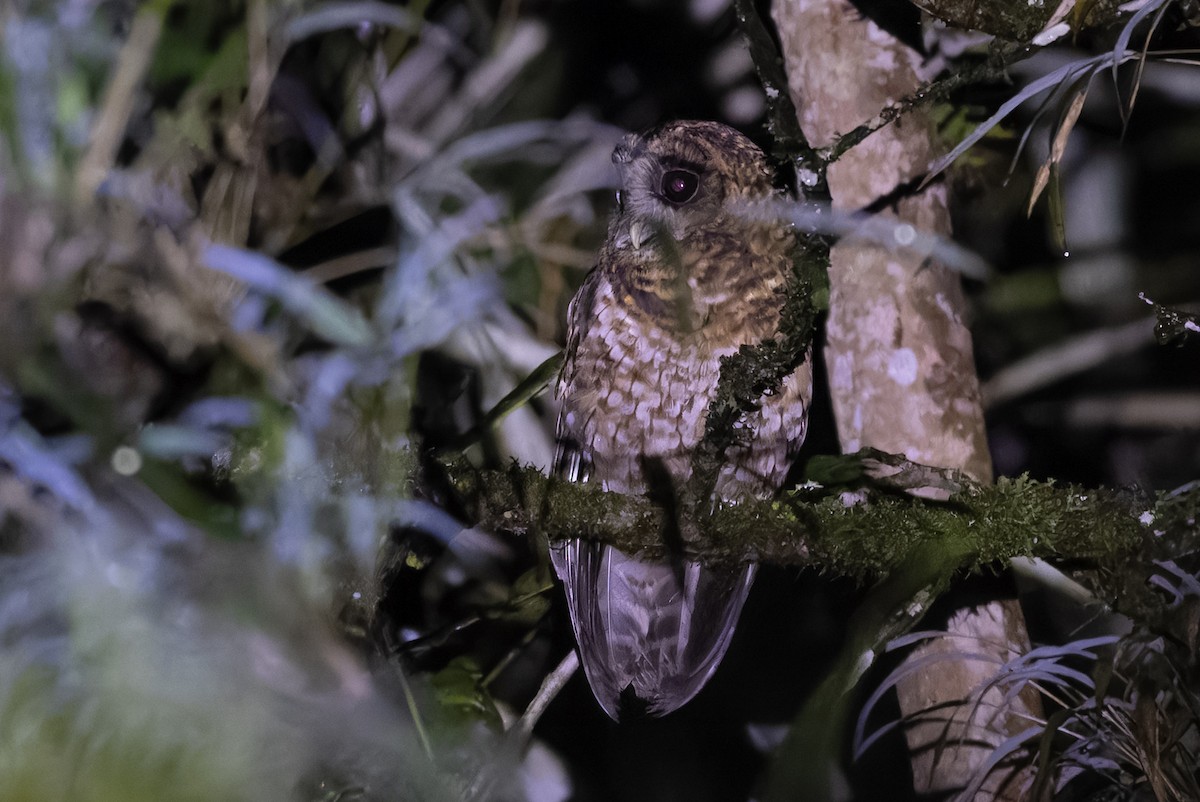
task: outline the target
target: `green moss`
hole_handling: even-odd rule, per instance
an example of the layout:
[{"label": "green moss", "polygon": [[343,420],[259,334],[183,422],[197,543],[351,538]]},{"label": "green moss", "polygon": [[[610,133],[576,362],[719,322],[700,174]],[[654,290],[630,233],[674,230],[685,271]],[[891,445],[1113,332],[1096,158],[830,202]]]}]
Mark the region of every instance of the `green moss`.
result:
[{"label": "green moss", "polygon": [[[1047,557],[1098,563],[1120,559],[1136,551],[1149,529],[1138,519],[1150,508],[1144,499],[1109,489],[1088,490],[1020,477],[985,486],[970,484],[944,501],[929,501],[894,492],[865,488],[867,502],[847,506],[839,489],[820,487],[794,489],[773,501],[750,501],[722,507],[707,515],[692,514],[699,537],[683,546],[688,555],[712,562],[755,561],[816,567],[829,573],[866,581],[885,575],[917,551],[939,545],[967,556],[959,567],[976,571],[1021,556]],[[579,537],[612,543],[627,551],[655,556],[666,552],[667,515],[646,498],[605,492],[595,487],[565,483],[514,465],[503,471],[478,471],[460,461],[445,465],[452,486],[477,522],[494,529],[542,536],[551,541]],[[1184,507],[1176,498],[1171,509]],[[1200,489],[1183,497],[1200,496]]]}]

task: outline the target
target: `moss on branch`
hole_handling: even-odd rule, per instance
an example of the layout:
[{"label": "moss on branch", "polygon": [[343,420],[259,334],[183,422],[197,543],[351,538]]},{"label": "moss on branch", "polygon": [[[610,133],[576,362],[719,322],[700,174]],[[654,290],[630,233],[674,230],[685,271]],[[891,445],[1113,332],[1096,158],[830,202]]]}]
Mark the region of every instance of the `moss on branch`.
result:
[{"label": "moss on branch", "polygon": [[[944,501],[921,500],[902,493],[867,491],[867,502],[846,506],[842,491],[821,487],[795,489],[772,501],[749,501],[720,508],[693,521],[700,537],[681,546],[688,556],[711,562],[756,561],[809,567],[866,581],[884,574],[916,551],[937,543],[970,556],[963,569],[979,569],[1020,555],[1110,564],[1131,555],[1154,533],[1192,528],[1178,499],[1149,499],[1123,491],[1091,490],[1030,480],[1003,478],[993,485],[968,484]],[[520,533],[539,533],[551,541],[580,537],[610,543],[630,552],[655,557],[664,554],[670,523],[663,510],[644,497],[605,492],[596,487],[563,482],[515,465],[503,470],[477,470],[459,460],[444,465],[452,488],[472,522],[492,529]]]}]

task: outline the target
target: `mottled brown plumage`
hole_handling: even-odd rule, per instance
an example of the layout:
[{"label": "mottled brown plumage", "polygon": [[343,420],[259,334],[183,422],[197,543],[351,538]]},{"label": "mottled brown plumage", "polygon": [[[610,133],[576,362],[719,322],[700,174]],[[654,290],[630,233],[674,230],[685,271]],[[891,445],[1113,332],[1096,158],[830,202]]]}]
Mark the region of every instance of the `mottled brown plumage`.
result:
[{"label": "mottled brown plumage", "polygon": [[[597,482],[613,492],[644,493],[650,490],[645,468],[659,465],[676,492],[692,477],[692,452],[702,438],[706,411],[718,383],[721,358],[776,334],[796,234],[783,222],[748,222],[736,206],[774,196],[770,171],[760,150],[741,134],[715,122],[670,123],[645,135],[627,135],[612,154],[623,180],[618,206],[598,262],[570,304],[566,359],[556,392],[562,402],[555,469],[564,479]],[[565,588],[585,670],[598,701],[614,719],[631,692],[653,714],[666,714],[691,699],[707,681],[725,652],[754,575],[755,567],[706,568],[693,561],[652,563],[610,547],[576,539],[556,544],[551,555]],[[804,435],[812,378],[807,361],[744,422],[754,433],[729,449],[714,490],[721,500],[768,496],[778,488]]]}]

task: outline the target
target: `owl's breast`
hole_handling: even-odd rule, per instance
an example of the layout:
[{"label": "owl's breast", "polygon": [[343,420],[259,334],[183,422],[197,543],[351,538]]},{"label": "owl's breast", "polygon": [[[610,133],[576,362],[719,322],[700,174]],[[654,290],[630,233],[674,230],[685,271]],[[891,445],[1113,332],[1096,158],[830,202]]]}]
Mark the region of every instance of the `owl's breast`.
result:
[{"label": "owl's breast", "polygon": [[[774,332],[778,311],[762,311],[738,330],[709,326],[687,333],[661,325],[617,284],[605,279],[591,295],[584,328],[578,332],[570,375],[560,387],[563,431],[577,441],[590,458],[592,480],[601,482],[607,489],[625,492],[645,492],[644,472],[647,459],[660,463],[677,485],[691,477],[691,454],[703,436],[707,410],[718,385],[721,358],[734,353],[741,344],[754,344]],[[789,377],[783,392],[766,399],[760,412],[751,423],[755,442],[733,456],[730,468],[739,478],[722,482],[726,496],[740,495],[739,488],[758,494],[781,482],[793,438],[788,430],[798,428],[801,438],[808,388],[807,376]]]},{"label": "owl's breast", "polygon": [[570,379],[560,388],[563,427],[590,453],[593,479],[601,482],[609,489],[636,493],[645,490],[640,478],[645,458],[661,460],[676,481],[685,481],[690,474],[688,455],[702,436],[705,412],[719,376],[719,357],[709,352],[696,337],[688,337],[658,325],[634,300],[605,281],[594,294],[586,328],[577,340]]}]

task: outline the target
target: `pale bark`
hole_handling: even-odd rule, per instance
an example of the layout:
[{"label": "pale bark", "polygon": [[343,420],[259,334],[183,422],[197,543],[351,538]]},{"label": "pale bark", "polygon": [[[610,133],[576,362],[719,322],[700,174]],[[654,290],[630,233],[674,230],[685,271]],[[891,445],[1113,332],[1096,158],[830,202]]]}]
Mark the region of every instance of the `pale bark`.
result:
[{"label": "pale bark", "polygon": [[[984,482],[992,476],[970,334],[964,320],[966,304],[957,274],[900,248],[886,248],[846,238],[831,249],[831,294],[826,351],[830,390],[842,449],[848,453],[865,446],[905,455],[914,462],[959,469]],[[813,147],[821,149],[919,88],[920,56],[864,17],[846,0],[777,0],[772,11],[780,33],[790,90],[803,131]],[[998,743],[1027,726],[1020,716],[1037,710],[1037,699],[1019,699],[1010,710],[997,712],[999,693],[987,698],[971,718],[970,695],[996,671],[996,663],[947,659],[916,673],[897,688],[903,713],[910,716],[938,706],[929,720],[907,729],[916,786],[920,792],[961,789]],[[828,183],[836,209],[859,210],[926,172],[937,148],[929,121],[917,110],[874,133],[828,168]],[[1015,603],[998,602],[958,612],[949,624],[953,632],[964,637],[933,642],[911,658],[964,651],[992,653],[1003,662],[1029,646],[1021,611]],[[895,215],[924,231],[945,235],[951,232],[945,184],[935,184],[893,206]],[[976,800],[1016,799],[1024,776],[1007,782],[998,774]]]}]

